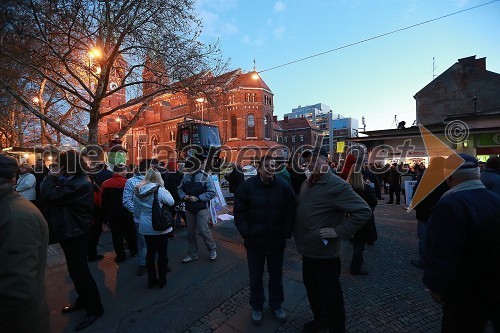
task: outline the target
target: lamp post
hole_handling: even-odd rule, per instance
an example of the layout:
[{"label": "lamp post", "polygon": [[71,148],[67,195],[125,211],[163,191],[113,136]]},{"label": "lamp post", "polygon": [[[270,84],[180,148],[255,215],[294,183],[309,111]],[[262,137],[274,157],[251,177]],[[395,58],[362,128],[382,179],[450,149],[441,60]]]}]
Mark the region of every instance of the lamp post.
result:
[{"label": "lamp post", "polygon": [[199,103],[201,103],[201,120],[204,121],[203,113],[204,109],[204,105],[205,99],[202,97],[198,98],[195,100]]}]

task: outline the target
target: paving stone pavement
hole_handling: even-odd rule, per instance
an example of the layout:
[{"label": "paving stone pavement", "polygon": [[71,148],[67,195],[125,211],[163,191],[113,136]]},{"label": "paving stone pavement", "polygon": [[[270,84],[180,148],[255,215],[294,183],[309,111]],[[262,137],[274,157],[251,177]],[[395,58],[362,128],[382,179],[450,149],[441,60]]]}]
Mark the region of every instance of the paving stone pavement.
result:
[{"label": "paving stone pavement", "polygon": [[[202,258],[196,264],[178,265],[185,251],[185,231],[179,232],[169,247],[169,256],[173,261],[173,272],[169,274],[168,288],[161,294],[142,291],[144,287],[142,280],[134,276],[135,262],[129,261],[117,268],[112,261],[114,254],[108,232],[102,235],[99,251],[107,256],[101,263],[90,265],[103,296],[105,306],[109,311],[94,325],[84,332],[162,332],[207,333],[282,332],[289,333],[302,332],[302,327],[312,316],[302,281],[301,258],[293,240],[288,241],[288,246],[285,253],[284,278],[285,301],[283,307],[288,314],[288,323],[279,325],[269,308],[264,308],[262,325],[257,327],[252,324],[250,316],[248,277],[241,237],[232,223],[221,224],[212,230],[219,247],[219,257],[215,265]],[[421,279],[423,271],[412,266],[410,261],[417,257],[416,221],[414,212],[407,213],[403,206],[385,204],[381,199],[375,211],[375,216],[379,237],[373,246],[367,246],[365,252],[365,266],[370,274],[366,276],[353,276],[348,273],[353,248],[349,242],[344,242],[343,247],[341,281],[344,293],[347,320],[346,329],[347,333],[388,332],[440,332],[441,310],[424,289]],[[49,285],[49,295],[53,332],[70,332],[77,318],[59,315],[58,309],[62,301],[69,300],[74,293],[71,282],[65,273],[66,267],[63,253],[58,245],[50,245],[47,269]],[[206,274],[209,278],[204,280],[191,278]],[[200,304],[193,303],[197,296]],[[486,332],[493,332],[491,328]]]},{"label": "paving stone pavement", "polygon": [[[422,271],[412,266],[409,261],[417,255],[416,221],[414,212],[407,213],[403,206],[388,205],[381,199],[375,213],[379,237],[373,246],[367,246],[365,252],[365,265],[369,272],[368,276],[353,276],[348,273],[353,246],[344,241],[343,248],[341,281],[344,293],[347,320],[346,325],[346,332],[440,332],[441,307],[434,303],[426,291],[421,281]],[[274,332],[302,332],[302,325],[313,318],[302,283],[300,255],[292,241],[287,249],[284,271],[285,301],[284,307],[288,313],[288,320],[286,324],[269,327]],[[250,323],[250,308],[248,302],[249,287],[246,287],[236,293],[232,297],[198,321],[184,333],[213,332],[237,332],[262,331],[261,328],[254,328],[247,325],[241,325],[241,321]],[[297,293],[297,289],[302,290],[300,300],[290,307],[288,296],[293,293]],[[237,310],[244,313],[247,319],[241,317],[240,323],[231,325],[231,317],[235,316]],[[270,310],[264,316],[272,317]],[[224,324],[217,326],[222,320]]]}]

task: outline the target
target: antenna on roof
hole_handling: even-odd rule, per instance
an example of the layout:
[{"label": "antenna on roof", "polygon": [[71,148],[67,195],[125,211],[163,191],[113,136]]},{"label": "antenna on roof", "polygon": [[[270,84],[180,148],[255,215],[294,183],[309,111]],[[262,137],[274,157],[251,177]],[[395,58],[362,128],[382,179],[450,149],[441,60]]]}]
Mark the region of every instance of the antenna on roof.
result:
[{"label": "antenna on roof", "polygon": [[397,117],[397,115],[394,115],[393,124],[392,122],[391,127],[395,125],[397,129],[399,123]]},{"label": "antenna on roof", "polygon": [[433,57],[433,64],[432,73],[433,77],[431,78],[434,79],[436,77],[435,72],[436,67],[435,64],[435,57]]},{"label": "antenna on roof", "polygon": [[253,61],[254,65],[253,67],[253,71],[256,72],[256,61],[254,57]]}]

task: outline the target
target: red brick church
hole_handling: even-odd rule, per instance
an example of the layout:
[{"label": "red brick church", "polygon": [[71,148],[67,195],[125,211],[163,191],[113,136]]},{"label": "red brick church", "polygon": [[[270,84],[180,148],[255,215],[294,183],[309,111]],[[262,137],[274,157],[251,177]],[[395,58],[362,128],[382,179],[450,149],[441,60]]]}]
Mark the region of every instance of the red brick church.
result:
[{"label": "red brick church", "polygon": [[[220,156],[227,162],[247,160],[260,156],[271,148],[279,145],[272,140],[273,120],[273,92],[255,71],[243,73],[241,69],[237,69],[213,78],[210,73],[206,74],[206,80],[210,81],[212,88],[203,94],[194,96],[184,92],[180,92],[158,96],[154,99],[143,113],[140,120],[130,129],[122,139],[123,145],[128,151],[128,159],[127,164],[135,164],[139,158],[157,158],[161,161],[168,161],[177,158],[175,151],[177,128],[178,123],[184,121],[186,117],[207,122],[218,126],[221,138],[222,148]],[[105,144],[120,130],[120,126],[133,116],[138,107],[127,109],[104,120],[99,129],[99,144]],[[108,108],[125,103],[126,97],[124,92],[115,94],[105,102],[104,108]]]}]

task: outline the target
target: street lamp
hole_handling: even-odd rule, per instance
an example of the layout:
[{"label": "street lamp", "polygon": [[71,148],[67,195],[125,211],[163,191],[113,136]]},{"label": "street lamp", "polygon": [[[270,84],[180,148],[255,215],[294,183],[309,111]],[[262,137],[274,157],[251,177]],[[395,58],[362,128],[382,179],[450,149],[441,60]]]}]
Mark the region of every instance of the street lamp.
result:
[{"label": "street lamp", "polygon": [[201,103],[201,118],[202,122],[204,120],[203,113],[204,109],[204,105],[205,99],[202,97],[198,98],[195,100],[199,103]]}]

